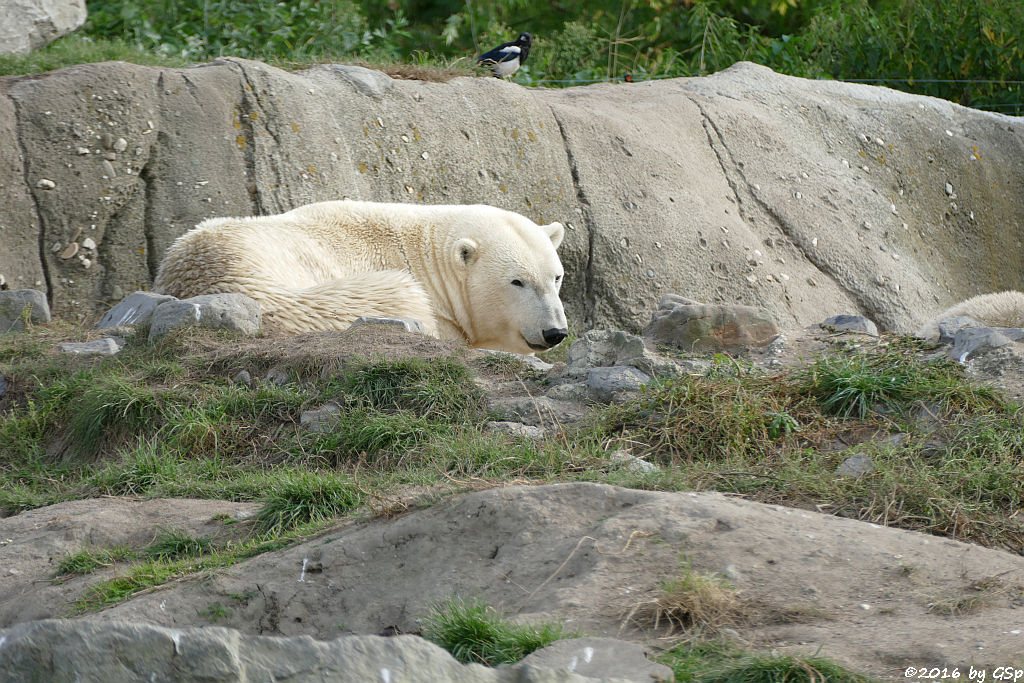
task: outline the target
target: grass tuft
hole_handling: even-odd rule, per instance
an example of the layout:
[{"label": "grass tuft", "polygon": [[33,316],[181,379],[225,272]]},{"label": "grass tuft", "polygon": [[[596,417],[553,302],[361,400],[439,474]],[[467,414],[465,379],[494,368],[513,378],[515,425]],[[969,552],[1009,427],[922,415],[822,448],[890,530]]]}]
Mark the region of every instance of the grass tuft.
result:
[{"label": "grass tuft", "polygon": [[268,496],[265,503],[256,516],[256,529],[261,534],[276,535],[304,524],[325,522],[361,505],[362,496],[346,477],[330,473],[298,472],[283,480]]},{"label": "grass tuft", "polygon": [[133,551],[126,547],[120,546],[111,548],[84,547],[79,552],[69,553],[58,563],[54,576],[59,576],[73,574],[88,574],[96,571],[101,568],[113,566],[116,562],[131,559],[134,555]]},{"label": "grass tuft", "polygon": [[448,651],[459,661],[465,663],[478,663],[493,667],[517,662],[530,653],[557,640],[576,636],[564,634],[561,624],[544,624],[537,627],[513,623],[480,599],[467,600],[456,597],[436,604],[431,613],[423,620],[423,636]]},{"label": "grass tuft", "polygon": [[155,540],[143,550],[149,558],[164,560],[199,557],[215,550],[213,540],[207,537],[193,537],[185,531],[180,529],[167,528],[162,530]]}]

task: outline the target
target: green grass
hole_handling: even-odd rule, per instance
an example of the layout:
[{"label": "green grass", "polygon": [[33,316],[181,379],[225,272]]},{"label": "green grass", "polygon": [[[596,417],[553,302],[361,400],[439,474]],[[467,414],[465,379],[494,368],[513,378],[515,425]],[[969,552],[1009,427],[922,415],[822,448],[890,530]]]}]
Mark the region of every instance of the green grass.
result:
[{"label": "green grass", "polygon": [[565,634],[561,625],[549,623],[535,626],[514,623],[505,618],[502,614],[479,599],[468,600],[456,597],[435,605],[430,614],[423,620],[422,632],[424,637],[450,652],[459,662],[484,664],[491,667],[518,662],[528,654],[557,640],[576,636]]},{"label": "green grass", "polygon": [[[959,366],[931,359],[930,350],[895,338],[869,352],[839,346],[800,372],[764,375],[748,364],[722,360],[706,375],[659,381],[629,404],[593,409],[589,421],[557,437],[533,443],[482,431],[486,415],[474,371],[506,376],[520,370],[506,359],[473,361],[472,369],[459,359],[384,361],[298,353],[270,342],[240,356],[230,335],[200,332],[180,335],[158,346],[132,342],[116,358],[85,361],[53,354],[46,346],[70,331],[41,328],[0,339],[0,369],[11,384],[0,419],[0,507],[9,514],[62,501],[109,495],[206,498],[264,503],[260,526],[268,543],[351,512],[370,494],[385,509],[391,496],[411,486],[436,488],[442,494],[475,488],[481,482],[591,481],[655,490],[715,490],[807,509],[823,508],[838,514],[1024,553],[1024,527],[1017,513],[1024,501],[1024,409],[966,381]],[[258,382],[251,388],[228,381],[243,366],[259,376],[269,367],[285,367],[292,381],[282,386]],[[301,413],[331,402],[339,406],[337,420],[326,432],[314,432],[298,426]],[[609,453],[621,447],[660,466],[656,473],[636,474],[610,461]],[[836,477],[835,468],[854,452],[869,456],[876,469],[861,478]],[[916,418],[922,404],[939,417],[925,425]],[[200,557],[237,554],[236,549],[205,549]],[[898,445],[880,439],[891,432],[903,435]],[[836,389],[835,377],[861,378]],[[184,568],[203,564],[178,557]],[[853,399],[838,405],[836,394]]]},{"label": "green grass", "polygon": [[326,522],[361,505],[361,495],[347,477],[326,473],[301,472],[284,480],[268,494],[266,501],[256,517],[256,529],[261,533],[273,536],[305,524]]},{"label": "green grass", "polygon": [[818,656],[779,655],[752,653],[723,640],[691,640],[676,645],[657,657],[658,661],[672,669],[678,682],[715,683],[874,683],[875,679],[851,671],[827,658]]},{"label": "green grass", "polygon": [[174,67],[182,67],[191,64],[190,60],[145,49],[132,45],[122,40],[93,37],[76,33],[67,36],[26,55],[0,54],[0,76],[40,73],[79,64],[112,61],[123,61],[143,65]]},{"label": "green grass", "polygon": [[167,528],[162,530],[155,540],[144,549],[145,556],[159,560],[168,560],[198,557],[213,552],[215,548],[212,539],[205,537],[193,537],[182,529]]},{"label": "green grass", "polygon": [[135,553],[129,548],[122,546],[110,548],[99,548],[86,546],[82,550],[72,553],[68,553],[58,564],[54,576],[60,576],[74,574],[88,574],[105,567],[110,567],[120,561],[125,561],[135,557]]}]

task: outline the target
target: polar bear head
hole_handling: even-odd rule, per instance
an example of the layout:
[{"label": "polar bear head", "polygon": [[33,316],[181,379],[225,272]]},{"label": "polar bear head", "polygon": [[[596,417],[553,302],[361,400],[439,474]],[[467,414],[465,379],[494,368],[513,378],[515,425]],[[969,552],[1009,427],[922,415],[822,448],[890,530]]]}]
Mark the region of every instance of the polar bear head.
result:
[{"label": "polar bear head", "polygon": [[487,207],[478,207],[491,215],[476,215],[474,220],[459,221],[448,249],[460,281],[458,321],[472,346],[530,354],[552,348],[567,337],[567,324],[559,293],[565,273],[556,251],[564,238],[564,227],[557,222],[541,226],[518,214]]}]

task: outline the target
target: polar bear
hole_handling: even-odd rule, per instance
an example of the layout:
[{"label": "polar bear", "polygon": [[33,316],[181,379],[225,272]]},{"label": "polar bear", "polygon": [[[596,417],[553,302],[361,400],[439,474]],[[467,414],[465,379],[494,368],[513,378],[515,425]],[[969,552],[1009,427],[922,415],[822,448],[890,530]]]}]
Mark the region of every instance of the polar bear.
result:
[{"label": "polar bear", "polygon": [[1009,290],[1000,292],[979,295],[955,305],[929,320],[917,332],[916,336],[929,339],[934,339],[939,337],[938,325],[941,321],[961,316],[968,316],[990,327],[1003,328],[1024,327],[1024,292]]},{"label": "polar bear", "polygon": [[154,283],[155,291],[182,298],[211,293],[243,293],[260,302],[266,331],[291,333],[346,328],[357,316],[417,318],[434,337],[464,339],[470,346],[529,354],[554,347],[567,336],[567,324],[559,294],[564,272],[556,251],[564,237],[564,227],[558,222],[540,226],[519,214],[484,205],[410,205],[343,200],[309,204],[280,215],[206,220],[176,240],[166,252]]}]

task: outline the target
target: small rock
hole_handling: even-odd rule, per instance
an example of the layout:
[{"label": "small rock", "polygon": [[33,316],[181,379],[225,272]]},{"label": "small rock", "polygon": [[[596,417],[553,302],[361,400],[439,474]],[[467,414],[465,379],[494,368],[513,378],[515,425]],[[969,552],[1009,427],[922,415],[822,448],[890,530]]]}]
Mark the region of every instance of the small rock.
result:
[{"label": "small rock", "polygon": [[507,434],[516,437],[536,441],[543,440],[547,432],[544,428],[538,426],[508,421],[487,421],[484,426],[485,431]]},{"label": "small rock", "polygon": [[0,333],[12,332],[24,330],[26,322],[41,324],[49,323],[51,319],[50,311],[45,294],[41,291],[29,289],[7,290],[0,291]]},{"label": "small rock", "polygon": [[37,181],[36,186],[37,188],[47,190],[52,190],[56,188],[56,184],[51,180],[44,178]]},{"label": "small rock", "polygon": [[118,353],[124,345],[124,340],[117,337],[104,337],[102,339],[90,342],[67,342],[59,344],[58,348],[61,352],[74,355],[88,356],[105,355],[114,355]]},{"label": "small rock", "polygon": [[558,384],[549,389],[546,395],[550,399],[558,401],[581,401],[589,397],[586,383],[582,382],[565,382],[567,383]]},{"label": "small rock", "polygon": [[976,356],[980,355],[1011,343],[1013,339],[999,331],[986,327],[978,328],[966,328],[956,333],[953,339],[953,345],[949,350],[950,357],[962,364]]},{"label": "small rock", "polygon": [[856,454],[845,459],[839,466],[836,471],[836,475],[858,478],[874,471],[875,467],[870,458],[862,454]]},{"label": "small rock", "polygon": [[112,179],[116,177],[116,171],[111,162],[105,159],[102,163],[103,173],[108,179]]},{"label": "small rock", "polygon": [[106,132],[101,135],[101,144],[105,150],[112,150],[114,143],[114,138],[112,134],[108,132]]},{"label": "small rock", "polygon": [[421,334],[425,334],[425,330],[422,322],[416,319],[406,318],[390,318],[358,317],[351,325],[349,329],[361,325],[380,325],[398,327],[406,331]]},{"label": "small rock", "polygon": [[118,152],[118,153],[123,152],[127,149],[128,143],[124,138],[119,137],[115,142],[114,140],[112,147],[113,151]]},{"label": "small rock", "polygon": [[871,336],[878,336],[879,334],[876,324],[868,318],[858,315],[839,315],[828,318],[819,325],[824,328],[829,327],[837,330],[841,330],[866,333]]},{"label": "small rock", "polygon": [[248,371],[243,369],[236,374],[232,379],[232,382],[236,384],[241,384],[249,388],[252,388],[253,382],[251,375]]},{"label": "small rock", "polygon": [[754,347],[766,346],[779,335],[780,329],[774,318],[768,311],[748,306],[734,306],[691,303],[686,299],[665,295],[661,300],[648,325],[643,332],[645,338],[690,352],[724,351],[741,352]]},{"label": "small rock", "polygon": [[957,333],[968,328],[978,328],[985,327],[984,323],[968,316],[959,316],[949,319],[943,320],[938,323],[939,343],[952,344]]},{"label": "small rock", "polygon": [[288,384],[292,381],[287,372],[280,368],[274,367],[269,369],[263,379],[264,382],[279,386],[283,386]]},{"label": "small rock", "polygon": [[621,467],[630,471],[644,473],[652,473],[660,471],[660,468],[656,465],[633,455],[627,451],[619,449],[611,453],[609,457],[609,461]]},{"label": "small rock", "polygon": [[261,322],[261,308],[258,302],[247,296],[235,293],[205,295],[193,297],[187,299],[166,301],[157,305],[150,322],[149,341],[153,342],[173,330],[188,326],[232,331],[254,336],[259,330]]},{"label": "small rock", "polygon": [[591,397],[596,401],[604,403],[611,402],[619,402],[630,399],[644,386],[652,381],[651,377],[633,367],[627,366],[616,366],[612,367],[600,367],[591,369],[588,374],[586,383]]},{"label": "small rock", "polygon": [[570,671],[576,674],[603,680],[608,679],[649,683],[653,681],[671,681],[674,677],[672,670],[666,666],[648,660],[645,648],[640,644],[609,638],[584,637],[557,641],[532,653],[522,660],[519,665],[562,671]]},{"label": "small rock", "polygon": [[328,403],[318,409],[303,411],[300,416],[300,425],[311,432],[318,433],[324,433],[332,431],[340,420],[340,409],[338,405],[334,403]]},{"label": "small rock", "polygon": [[161,304],[170,301],[176,301],[176,297],[140,290],[133,293],[110,309],[103,317],[97,325],[97,329],[104,329],[128,325],[144,325],[150,321],[156,308]]},{"label": "small rock", "polygon": [[79,249],[79,246],[77,242],[73,242],[65,248],[60,254],[60,258],[66,260],[71,258],[77,254]]},{"label": "small rock", "polygon": [[90,237],[87,237],[82,240],[81,245],[82,248],[85,249],[95,250],[97,246],[94,240]]}]

